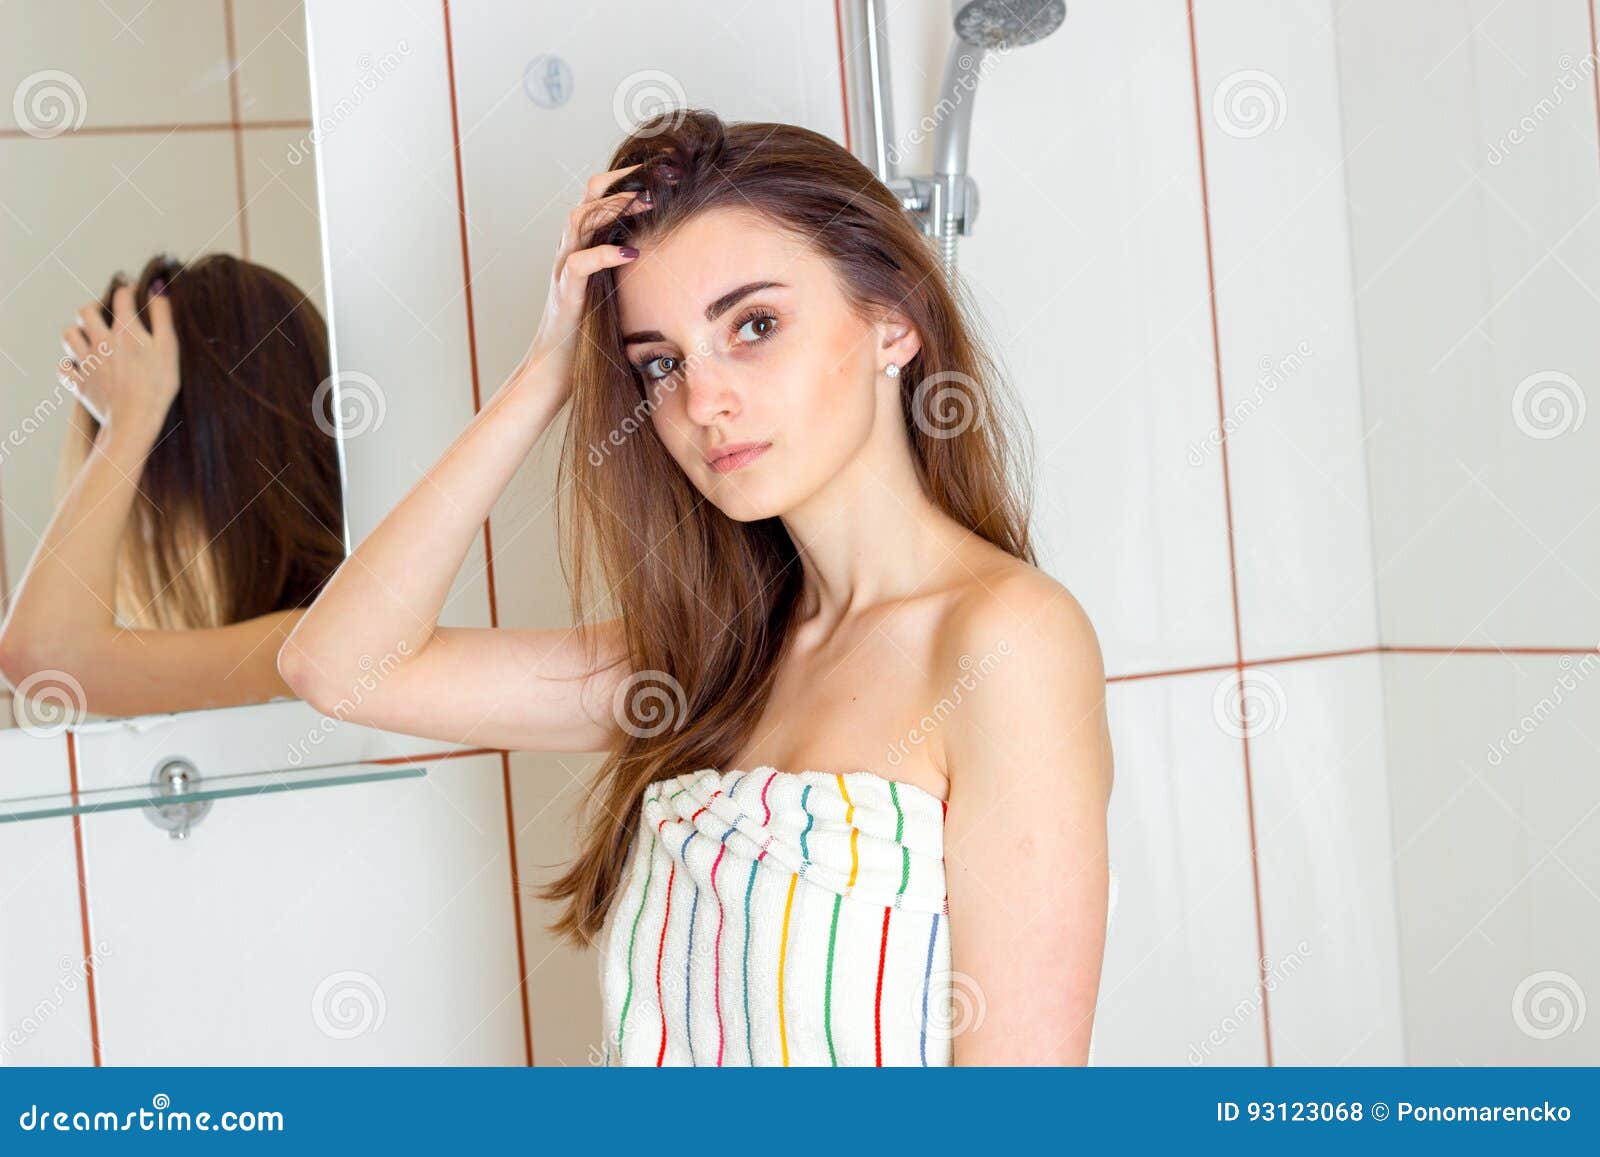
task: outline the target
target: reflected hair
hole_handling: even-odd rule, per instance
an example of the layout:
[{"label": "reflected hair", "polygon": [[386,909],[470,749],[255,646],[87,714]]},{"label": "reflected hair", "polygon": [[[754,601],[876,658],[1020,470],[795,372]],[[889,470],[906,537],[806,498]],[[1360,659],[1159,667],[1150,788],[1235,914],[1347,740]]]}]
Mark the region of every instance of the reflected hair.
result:
[{"label": "reflected hair", "polygon": [[[225,254],[209,254],[185,263],[163,255],[149,260],[133,284],[135,310],[146,327],[151,285],[164,280],[179,348],[180,387],[145,463],[123,542],[117,589],[118,618],[139,627],[215,627],[309,604],[344,557],[342,492],[331,391],[319,388],[330,376],[327,328],[317,307],[289,279],[266,267]],[[101,301],[102,316],[112,325],[111,294],[129,280],[114,274]]]},{"label": "reflected hair", "polygon": [[[586,795],[583,839],[574,862],[538,894],[564,906],[550,930],[574,943],[594,943],[620,881],[645,792],[657,780],[725,763],[740,751],[758,724],[800,607],[802,572],[795,546],[780,518],[736,521],[705,500],[654,432],[645,382],[625,358],[614,272],[608,267],[589,277],[558,479],[558,533],[575,623],[589,622],[592,602],[620,619],[628,677],[619,684],[612,720],[618,737]],[[1001,374],[979,340],[969,296],[946,276],[933,243],[912,221],[892,191],[849,151],[820,133],[782,123],[725,123],[709,110],[681,109],[662,113],[637,128],[616,150],[606,169],[641,164],[606,190],[649,189],[653,205],[597,227],[582,244],[647,244],[711,209],[753,212],[827,261],[852,312],[870,324],[895,309],[916,327],[922,347],[899,376],[902,412],[920,483],[932,502],[961,525],[1019,559],[1034,563],[1025,495],[1031,445],[1018,409],[1000,404]]]}]

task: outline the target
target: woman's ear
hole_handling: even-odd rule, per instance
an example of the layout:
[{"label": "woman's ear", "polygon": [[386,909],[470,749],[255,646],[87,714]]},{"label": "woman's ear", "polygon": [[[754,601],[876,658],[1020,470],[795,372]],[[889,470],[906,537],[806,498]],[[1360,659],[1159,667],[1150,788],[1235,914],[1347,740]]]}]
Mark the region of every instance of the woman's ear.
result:
[{"label": "woman's ear", "polygon": [[892,362],[903,368],[909,364],[921,350],[921,336],[909,318],[897,311],[889,311],[879,323],[882,361]]}]

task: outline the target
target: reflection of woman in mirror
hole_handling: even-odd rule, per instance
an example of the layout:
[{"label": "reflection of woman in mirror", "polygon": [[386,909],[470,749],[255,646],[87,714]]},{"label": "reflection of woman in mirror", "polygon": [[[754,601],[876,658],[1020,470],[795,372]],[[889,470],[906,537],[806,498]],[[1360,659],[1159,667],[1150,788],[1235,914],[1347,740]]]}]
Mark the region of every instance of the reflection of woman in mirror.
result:
[{"label": "reflection of woman in mirror", "polygon": [[[566,903],[557,931],[599,947],[607,1064],[1069,1064],[1087,1060],[1111,893],[1105,817],[1113,772],[1099,643],[1081,605],[1034,560],[1014,455],[1025,449],[998,407],[998,369],[983,353],[933,249],[889,189],[838,143],[794,125],[723,123],[701,110],[677,110],[639,127],[569,215],[539,332],[522,363],[461,436],[338,571],[279,654],[288,681],[321,709],[357,698],[356,721],[491,748],[608,752],[595,784],[598,803],[576,862],[542,894]],[[576,628],[463,629],[437,625],[453,579],[502,489],[570,398],[560,494],[574,503],[567,546]],[[615,619],[595,622],[584,613],[591,548]],[[384,677],[360,683],[380,655]]]},{"label": "reflection of woman in mirror", "polygon": [[326,328],[318,310],[294,284],[268,268],[218,253],[184,264],[160,257],[148,262],[134,285],[114,276],[103,300],[83,307],[63,336],[62,384],[77,395],[62,456],[61,499],[18,587],[0,638],[0,669],[14,687],[41,671],[83,693],[83,711],[122,715],[252,703],[291,693],[274,668],[277,646],[345,554],[337,445],[321,385],[330,375]]}]

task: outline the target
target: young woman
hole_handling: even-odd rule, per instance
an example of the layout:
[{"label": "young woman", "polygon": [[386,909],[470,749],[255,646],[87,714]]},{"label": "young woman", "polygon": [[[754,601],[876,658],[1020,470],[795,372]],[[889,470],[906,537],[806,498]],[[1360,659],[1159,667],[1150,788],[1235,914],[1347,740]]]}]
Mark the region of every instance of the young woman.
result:
[{"label": "young woman", "polygon": [[185,264],[160,256],[148,262],[134,285],[114,276],[102,301],[84,305],[63,335],[62,385],[76,395],[61,461],[62,496],[21,581],[0,634],[0,671],[18,692],[49,691],[74,714],[130,715],[257,702],[290,693],[275,669],[275,654],[287,632],[344,556],[341,490],[334,426],[319,388],[330,372],[323,318],[297,287],[271,269],[216,253]]},{"label": "young woman", "polygon": [[[380,655],[388,672],[349,719],[436,738],[500,748],[606,752],[582,854],[543,894],[567,905],[555,930],[599,948],[608,1064],[1063,1064],[1087,1059],[1109,905],[1105,815],[1112,775],[1100,648],[1080,604],[1033,563],[989,363],[974,342],[930,247],[883,184],[845,150],[817,133],[784,124],[730,124],[690,109],[642,125],[569,215],[539,330],[523,362],[449,450],[343,565],[286,642],[278,661],[287,682],[324,711],[347,697]],[[480,526],[526,454],[569,403],[561,479],[575,627],[557,630],[440,628],[439,609]],[[585,611],[591,547],[615,616],[596,622]]]}]

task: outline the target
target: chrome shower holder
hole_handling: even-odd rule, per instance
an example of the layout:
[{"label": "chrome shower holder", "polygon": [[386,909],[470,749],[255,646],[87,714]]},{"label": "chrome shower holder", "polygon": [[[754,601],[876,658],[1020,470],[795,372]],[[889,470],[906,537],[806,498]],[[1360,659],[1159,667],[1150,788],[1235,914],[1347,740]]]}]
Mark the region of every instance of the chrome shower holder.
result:
[{"label": "chrome shower holder", "polygon": [[173,757],[162,761],[154,770],[150,783],[154,800],[143,809],[148,819],[158,827],[167,831],[172,839],[186,839],[191,829],[210,811],[213,802],[210,798],[200,800],[176,798],[168,802],[160,802],[163,797],[182,797],[196,792],[201,782],[200,772],[191,761],[182,757]]},{"label": "chrome shower holder", "polygon": [[886,0],[853,0],[847,11],[849,36],[856,47],[847,60],[853,75],[845,87],[851,99],[846,113],[854,152],[894,194],[926,235],[935,239],[947,274],[955,274],[957,238],[972,233],[979,209],[978,186],[967,171],[974,99],[989,56],[1038,42],[1062,27],[1066,14],[1065,0],[951,0],[952,38],[943,72],[937,109],[950,111],[938,119],[934,137],[934,174],[902,177],[898,172],[890,84]]}]

